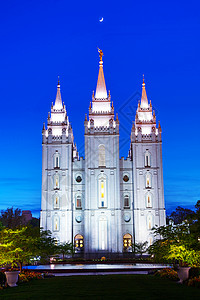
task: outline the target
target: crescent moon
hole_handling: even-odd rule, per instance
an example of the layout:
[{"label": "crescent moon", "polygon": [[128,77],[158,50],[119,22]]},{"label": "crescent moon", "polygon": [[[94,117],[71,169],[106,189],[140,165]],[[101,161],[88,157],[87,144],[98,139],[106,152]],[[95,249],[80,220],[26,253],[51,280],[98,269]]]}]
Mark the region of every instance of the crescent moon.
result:
[{"label": "crescent moon", "polygon": [[99,21],[99,22],[103,22],[104,18],[102,17]]}]

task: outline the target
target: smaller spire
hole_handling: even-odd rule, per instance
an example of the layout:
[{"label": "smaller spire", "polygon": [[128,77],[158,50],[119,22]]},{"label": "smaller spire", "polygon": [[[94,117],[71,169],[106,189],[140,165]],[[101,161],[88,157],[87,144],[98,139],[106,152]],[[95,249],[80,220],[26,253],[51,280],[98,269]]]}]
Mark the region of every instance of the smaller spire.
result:
[{"label": "smaller spire", "polygon": [[116,124],[120,125],[119,124],[118,113],[116,113]]},{"label": "smaller spire", "polygon": [[44,121],[43,126],[42,132],[44,132],[46,130],[45,127],[45,123]]},{"label": "smaller spire", "polygon": [[141,108],[148,108],[148,101],[146,92],[145,85],[144,75],[143,73],[143,78],[142,89],[141,104]]},{"label": "smaller spire", "polygon": [[162,131],[160,123],[160,120],[158,126],[158,130],[161,134]]},{"label": "smaller spire", "polygon": [[85,114],[85,121],[87,121],[87,114]]}]

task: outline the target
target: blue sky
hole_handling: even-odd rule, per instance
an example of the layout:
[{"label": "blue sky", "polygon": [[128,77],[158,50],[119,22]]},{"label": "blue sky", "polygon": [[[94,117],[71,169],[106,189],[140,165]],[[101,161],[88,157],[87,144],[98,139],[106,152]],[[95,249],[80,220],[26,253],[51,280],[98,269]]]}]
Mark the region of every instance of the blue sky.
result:
[{"label": "blue sky", "polygon": [[[129,1],[124,2],[108,1],[71,1],[57,0],[13,1],[9,0],[1,3],[0,18],[0,37],[1,41],[0,54],[1,139],[0,156],[1,171],[0,180],[0,210],[11,206],[32,210],[35,216],[39,216],[41,179],[41,130],[56,94],[57,75],[60,75],[62,97],[66,105],[69,118],[72,123],[75,139],[82,156],[84,141],[84,116],[88,111],[92,93],[96,86],[98,71],[98,58],[97,47],[102,48],[104,53],[104,71],[107,88],[111,90],[111,95],[114,102],[115,112],[119,111],[119,118],[121,126],[120,139],[121,143],[120,156],[126,156],[129,148],[129,135],[131,128],[131,122],[135,116],[135,108],[141,88],[143,72],[145,75],[147,94],[156,111],[157,119],[161,121],[163,133],[163,161],[166,209],[170,211],[179,205],[191,208],[200,198],[199,122],[200,40],[200,5],[198,1]],[[131,98],[130,114],[126,120],[123,114],[123,106]],[[104,17],[104,22],[99,22],[100,17]]]}]

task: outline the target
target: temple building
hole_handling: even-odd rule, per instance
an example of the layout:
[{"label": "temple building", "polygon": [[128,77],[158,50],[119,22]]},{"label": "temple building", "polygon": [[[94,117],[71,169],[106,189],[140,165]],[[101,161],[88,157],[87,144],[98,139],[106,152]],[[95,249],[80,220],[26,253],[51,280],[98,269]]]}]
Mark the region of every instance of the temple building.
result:
[{"label": "temple building", "polygon": [[84,124],[85,132],[85,158],[79,157],[72,129],[66,109],[61,97],[60,82],[58,81],[55,103],[51,105],[51,112],[48,116],[47,128],[44,123],[42,134],[42,189],[41,212],[41,227],[45,230],[50,230],[59,243],[70,242],[74,244],[77,253],[82,253],[86,256],[96,256],[108,253],[118,253],[131,252],[134,243],[147,241],[149,245],[153,242],[152,227],[165,225],[165,214],[162,157],[162,132],[160,124],[156,125],[156,117],[151,104],[147,97],[144,79],[142,86],[142,95],[137,107],[135,119],[130,134],[130,148],[126,159],[119,157],[119,122],[118,115],[114,113],[114,108],[110,93],[107,92],[103,69],[102,51],[99,50],[100,57],[99,66],[99,71],[96,90],[89,105],[89,114],[85,116]]}]

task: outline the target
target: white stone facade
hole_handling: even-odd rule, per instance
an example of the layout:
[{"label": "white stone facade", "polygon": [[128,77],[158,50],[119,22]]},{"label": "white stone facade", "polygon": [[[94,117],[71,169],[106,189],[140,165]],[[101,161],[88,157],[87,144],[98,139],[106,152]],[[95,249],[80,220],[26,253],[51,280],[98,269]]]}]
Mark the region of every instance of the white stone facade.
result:
[{"label": "white stone facade", "polygon": [[93,94],[89,109],[89,119],[86,114],[84,123],[85,129],[85,159],[79,157],[72,130],[60,92],[60,85],[58,81],[56,100],[48,117],[47,130],[43,125],[42,158],[42,190],[41,213],[41,227],[45,230],[50,230],[58,242],[72,242],[75,246],[76,252],[88,254],[114,253],[131,252],[133,243],[148,241],[149,245],[153,242],[152,229],[155,225],[160,226],[165,224],[165,213],[163,183],[161,128],[159,124],[156,128],[156,117],[147,98],[144,80],[142,88],[142,96],[137,108],[135,121],[131,131],[131,146],[127,159],[119,158],[119,117],[114,115],[114,109],[110,94],[107,94],[103,71],[102,55],[100,55],[99,75],[95,95]]}]

